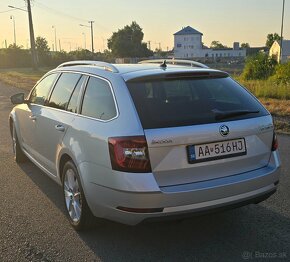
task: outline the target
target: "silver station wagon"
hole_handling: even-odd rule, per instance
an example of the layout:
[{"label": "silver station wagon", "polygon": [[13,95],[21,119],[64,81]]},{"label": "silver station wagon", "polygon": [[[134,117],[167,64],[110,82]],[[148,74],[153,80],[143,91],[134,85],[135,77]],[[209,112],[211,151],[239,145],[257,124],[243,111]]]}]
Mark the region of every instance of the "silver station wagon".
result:
[{"label": "silver station wagon", "polygon": [[136,64],[112,64],[95,61],[77,61],[65,63],[46,74],[33,88],[26,99],[23,94],[17,94],[11,97],[12,104],[16,104],[9,117],[15,160],[20,163],[28,158],[50,177],[62,186],[65,206],[72,226],[78,230],[83,229],[98,217],[133,225],[148,220],[204,213],[263,201],[276,191],[279,180],[280,158],[277,150],[278,146],[271,115],[256,98],[224,72],[211,69],[204,65],[193,61],[173,60],[164,61],[150,60]]}]

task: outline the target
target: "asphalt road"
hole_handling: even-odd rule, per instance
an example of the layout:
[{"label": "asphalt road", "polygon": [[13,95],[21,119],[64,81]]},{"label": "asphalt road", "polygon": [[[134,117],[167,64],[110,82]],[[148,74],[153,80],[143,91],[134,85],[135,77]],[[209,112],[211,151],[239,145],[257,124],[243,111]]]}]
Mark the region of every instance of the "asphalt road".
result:
[{"label": "asphalt road", "polygon": [[9,96],[22,90],[0,85],[0,191],[1,195],[0,206],[0,261],[167,261],[242,261],[249,260],[274,261],[279,258],[283,261],[290,261],[290,136],[279,136],[280,150],[283,165],[279,188],[278,192],[268,200],[258,205],[252,205],[222,213],[188,219],[183,221],[159,222],[132,227],[106,221],[102,226],[97,226],[89,232],[76,233],[69,225],[65,215],[62,197],[61,188],[46,176],[35,166],[31,163],[17,165],[13,160],[7,117],[12,107],[9,100]]}]

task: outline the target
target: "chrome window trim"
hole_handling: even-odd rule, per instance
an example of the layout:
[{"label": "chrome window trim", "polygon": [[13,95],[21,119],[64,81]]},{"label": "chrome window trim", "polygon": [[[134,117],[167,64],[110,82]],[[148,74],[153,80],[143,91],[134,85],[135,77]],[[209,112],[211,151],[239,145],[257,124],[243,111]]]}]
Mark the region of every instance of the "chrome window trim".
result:
[{"label": "chrome window trim", "polygon": [[[71,101],[73,95],[80,81],[82,81],[82,82],[78,95],[76,104],[77,110],[78,113],[79,111],[79,97],[81,96],[82,88],[84,84],[86,81],[86,79],[87,77],[83,75],[80,75],[80,77],[73,90],[68,101],[68,103],[65,110],[66,111],[70,112],[68,111],[68,107]],[[82,79],[83,77],[83,81]]]},{"label": "chrome window trim", "polygon": [[81,115],[81,107],[83,98],[87,83],[88,83],[89,76],[88,75],[84,75],[83,74],[84,78],[79,94],[77,102],[77,114],[80,115]]},{"label": "chrome window trim", "polygon": [[[53,108],[48,106],[31,103],[33,105],[35,105],[40,106],[44,108],[48,108],[53,110],[58,111],[76,116],[93,120],[104,123],[113,121],[119,117],[119,109],[113,88],[111,82],[107,79],[103,77],[94,74],[73,70],[75,71],[67,70],[54,70],[53,72],[45,74],[38,82],[33,88],[31,91],[35,88],[42,79],[51,74],[55,73],[59,74],[52,87],[49,93],[49,98],[58,80],[62,73],[75,73],[83,75],[87,77],[84,81],[80,91],[80,95],[78,99],[78,113],[75,113],[67,111],[66,110]],[[106,120],[99,119],[92,117],[86,116],[81,114],[81,108],[86,88],[89,78],[90,77],[95,77],[107,82],[110,88],[111,93],[113,98],[116,111],[116,116],[110,119]]]}]

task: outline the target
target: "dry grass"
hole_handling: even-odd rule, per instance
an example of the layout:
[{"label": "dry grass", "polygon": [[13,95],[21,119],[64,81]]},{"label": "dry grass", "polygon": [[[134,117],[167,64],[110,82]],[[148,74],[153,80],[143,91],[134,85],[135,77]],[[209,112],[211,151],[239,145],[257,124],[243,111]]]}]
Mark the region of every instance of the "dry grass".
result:
[{"label": "dry grass", "polygon": [[259,98],[259,99],[263,104],[271,113],[271,114],[275,116],[279,116],[290,117],[290,100],[275,99],[267,98]]},{"label": "dry grass", "polygon": [[12,86],[27,90],[31,90],[31,89],[35,84],[49,69],[41,69],[37,71],[33,71],[30,69],[1,69],[0,72],[0,81],[1,81],[11,86]]}]

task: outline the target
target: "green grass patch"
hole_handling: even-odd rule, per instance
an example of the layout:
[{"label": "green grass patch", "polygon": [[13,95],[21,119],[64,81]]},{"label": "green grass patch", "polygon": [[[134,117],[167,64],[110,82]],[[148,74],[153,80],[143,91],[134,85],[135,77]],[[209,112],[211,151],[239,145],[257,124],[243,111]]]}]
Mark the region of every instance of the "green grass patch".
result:
[{"label": "green grass patch", "polygon": [[237,78],[238,81],[257,97],[260,98],[267,98],[282,99],[286,99],[284,100],[290,99],[290,84],[288,83],[276,83],[275,81],[269,80],[243,80],[239,78]]}]

